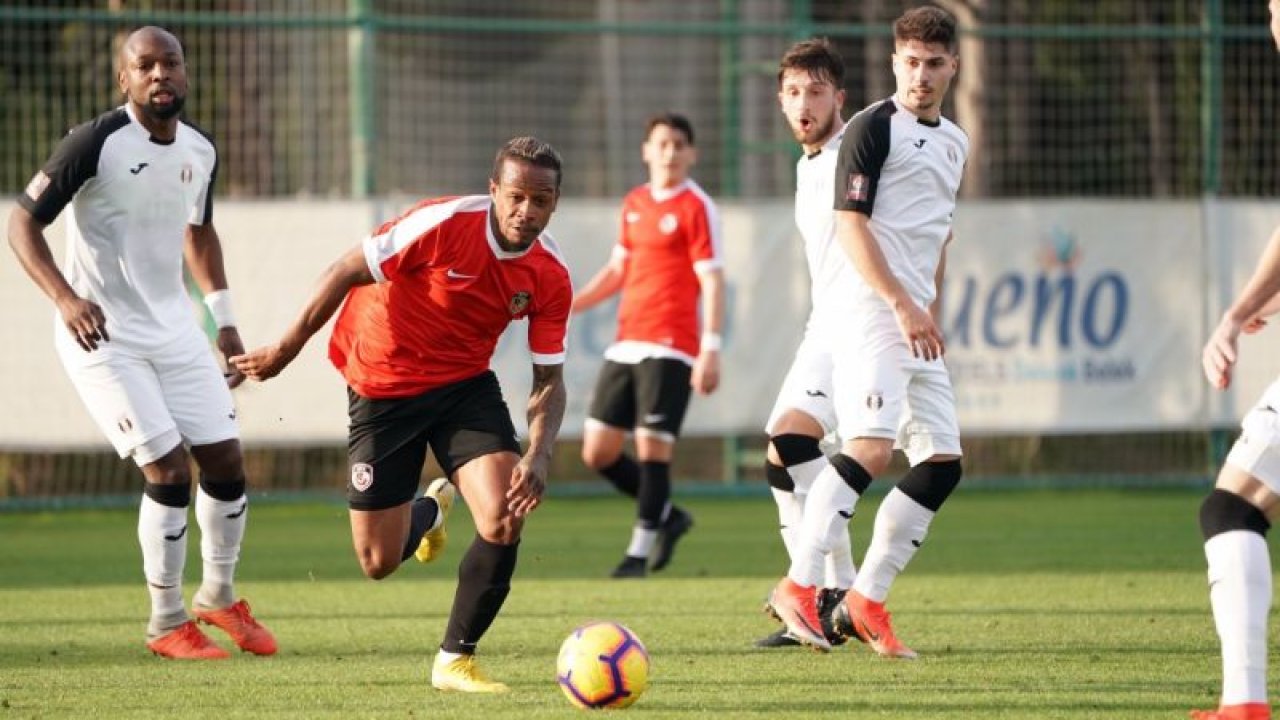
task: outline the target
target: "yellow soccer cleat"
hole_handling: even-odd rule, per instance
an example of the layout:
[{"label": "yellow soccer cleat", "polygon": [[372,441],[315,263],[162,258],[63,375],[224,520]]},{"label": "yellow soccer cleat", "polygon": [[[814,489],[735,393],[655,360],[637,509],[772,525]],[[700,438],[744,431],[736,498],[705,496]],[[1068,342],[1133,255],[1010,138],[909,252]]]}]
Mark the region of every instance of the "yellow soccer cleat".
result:
[{"label": "yellow soccer cleat", "polygon": [[437,656],[433,664],[431,679],[432,686],[439,690],[472,693],[505,693],[509,691],[509,687],[503,683],[492,680],[477,665],[474,655],[462,655],[450,660],[442,654]]},{"label": "yellow soccer cleat", "polygon": [[434,480],[428,487],[424,495],[434,499],[438,505],[439,511],[435,529],[429,530],[424,534],[414,555],[420,563],[429,563],[436,559],[443,551],[447,541],[447,519],[456,495],[456,490],[447,478],[440,477]]}]

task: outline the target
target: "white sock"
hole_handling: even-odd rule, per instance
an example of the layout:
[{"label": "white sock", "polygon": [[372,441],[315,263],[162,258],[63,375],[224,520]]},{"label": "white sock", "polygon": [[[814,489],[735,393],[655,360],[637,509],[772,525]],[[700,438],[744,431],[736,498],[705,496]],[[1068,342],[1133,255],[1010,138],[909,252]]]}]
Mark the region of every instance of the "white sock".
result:
[{"label": "white sock", "polygon": [[1267,702],[1266,670],[1268,646],[1268,615],[1271,602],[1272,582],[1269,551],[1264,537],[1256,532],[1240,530],[1221,533],[1209,539],[1205,544],[1212,610],[1221,645],[1223,676],[1222,705]]},{"label": "white sock", "polygon": [[874,530],[861,570],[858,574],[853,589],[866,598],[875,602],[884,602],[894,579],[910,561],[924,539],[935,513],[922,506],[895,487],[888,493],[878,509],[874,524]]},{"label": "white sock", "polygon": [[852,515],[859,496],[845,482],[834,468],[828,465],[816,478],[804,504],[804,520],[788,575],[792,581],[801,586],[815,586],[823,580],[826,561],[825,557],[840,537],[839,530],[844,527],[846,532],[848,520]]},{"label": "white sock", "polygon": [[837,536],[832,542],[831,548],[825,558],[825,570],[823,587],[828,588],[848,589],[852,587],[857,577],[857,570],[852,558],[850,535],[847,522],[840,528]]},{"label": "white sock", "polygon": [[[852,585],[856,576],[856,570],[852,557],[847,521],[839,529],[836,536],[832,538],[830,547],[825,557],[825,570],[823,587],[848,589]],[[819,475],[830,466],[828,459],[824,456],[804,463],[786,468],[793,481],[803,509],[804,498],[812,487]]]},{"label": "white sock", "polygon": [[658,533],[657,529],[646,529],[638,524],[633,527],[633,531],[630,543],[626,551],[626,555],[633,557],[648,558],[654,545],[655,545]]},{"label": "white sock", "polygon": [[218,500],[207,494],[203,488],[199,488],[196,497],[196,518],[202,533],[201,550],[203,561],[203,582],[193,601],[197,605],[208,608],[225,608],[235,602],[233,582],[247,519],[247,494],[233,501]]},{"label": "white sock", "polygon": [[790,561],[794,559],[797,545],[797,538],[803,519],[804,497],[795,493],[771,487],[770,489],[778,509],[780,533]]},{"label": "white sock", "polygon": [[187,508],[168,507],[143,494],[138,515],[138,537],[143,557],[143,568],[151,599],[151,614],[148,626],[148,636],[155,637],[167,633],[187,620],[181,584],[186,553]]}]

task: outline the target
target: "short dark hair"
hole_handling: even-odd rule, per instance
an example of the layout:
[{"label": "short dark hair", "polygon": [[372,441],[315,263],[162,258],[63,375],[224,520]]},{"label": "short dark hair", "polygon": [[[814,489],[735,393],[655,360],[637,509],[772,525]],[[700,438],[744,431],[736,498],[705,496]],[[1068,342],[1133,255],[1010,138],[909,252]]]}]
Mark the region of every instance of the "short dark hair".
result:
[{"label": "short dark hair", "polygon": [[893,24],[894,38],[896,45],[914,40],[927,44],[941,44],[951,53],[955,53],[957,32],[955,19],[943,9],[933,6],[922,6],[906,11]]},{"label": "short dark hair", "polygon": [[508,159],[523,161],[536,166],[554,170],[556,175],[556,189],[560,187],[562,172],[562,161],[560,155],[550,144],[531,136],[520,136],[508,140],[497,152],[494,163],[491,178],[495,183],[499,182],[503,164]]},{"label": "short dark hair", "polygon": [[780,85],[784,75],[789,70],[804,70],[813,78],[828,81],[838,90],[842,90],[844,85],[845,65],[843,59],[834,46],[827,38],[812,38],[794,44],[786,51],[779,65],[778,80]]},{"label": "short dark hair", "polygon": [[683,133],[691,146],[695,144],[693,127],[689,119],[683,115],[672,112],[663,112],[649,118],[646,125],[644,138],[647,140],[656,126],[665,126],[677,130]]}]

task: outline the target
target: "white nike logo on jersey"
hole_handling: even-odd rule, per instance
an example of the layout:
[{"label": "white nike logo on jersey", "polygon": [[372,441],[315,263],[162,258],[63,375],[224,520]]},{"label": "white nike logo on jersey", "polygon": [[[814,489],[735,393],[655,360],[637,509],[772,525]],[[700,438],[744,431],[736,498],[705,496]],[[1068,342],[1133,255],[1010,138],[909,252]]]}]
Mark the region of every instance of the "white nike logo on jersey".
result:
[{"label": "white nike logo on jersey", "polygon": [[460,273],[455,270],[451,268],[447,272],[447,276],[452,279],[472,279],[478,276],[476,275],[471,275]]},{"label": "white nike logo on jersey", "polygon": [[662,422],[666,418],[665,414],[648,414],[644,416],[644,422],[647,424],[654,424]]}]

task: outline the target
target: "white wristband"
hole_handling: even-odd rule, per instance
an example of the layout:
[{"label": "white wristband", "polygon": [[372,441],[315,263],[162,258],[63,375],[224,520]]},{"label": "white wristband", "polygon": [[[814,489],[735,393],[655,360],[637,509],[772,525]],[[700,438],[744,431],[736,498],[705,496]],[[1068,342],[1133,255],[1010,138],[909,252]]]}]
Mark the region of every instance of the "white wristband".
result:
[{"label": "white wristband", "polygon": [[206,294],[204,298],[204,302],[217,328],[235,327],[236,323],[231,303],[230,291],[225,289]]},{"label": "white wristband", "polygon": [[722,336],[717,333],[712,333],[708,332],[701,335],[700,351],[720,351],[722,348]]}]

